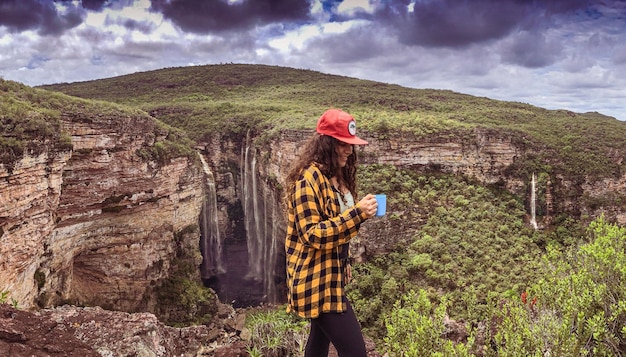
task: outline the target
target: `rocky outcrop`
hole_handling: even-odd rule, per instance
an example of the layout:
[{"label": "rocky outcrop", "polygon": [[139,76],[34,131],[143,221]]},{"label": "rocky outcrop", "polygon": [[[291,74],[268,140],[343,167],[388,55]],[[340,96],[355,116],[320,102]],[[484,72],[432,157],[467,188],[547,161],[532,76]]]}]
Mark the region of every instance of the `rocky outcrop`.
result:
[{"label": "rocky outcrop", "polygon": [[224,353],[232,349],[232,342],[243,327],[238,323],[246,315],[237,315],[234,310],[223,307],[220,319],[206,325],[177,328],[164,325],[152,313],[129,313],[105,310],[99,307],[76,307],[67,305],[50,309],[43,309],[33,313],[13,308],[5,304],[0,304],[0,355],[15,357],[46,356],[74,356],[78,357],[97,356],[136,356],[157,357],[180,356],[239,356],[245,353],[245,344],[234,353]]},{"label": "rocky outcrop", "polygon": [[[214,320],[205,325],[177,328],[164,325],[151,313],[129,313],[105,310],[99,307],[88,307],[62,306],[50,309],[43,309],[34,313],[16,309],[6,304],[0,304],[0,355],[15,357],[48,356],[60,357],[123,356],[165,357],[173,356],[188,357],[201,356],[230,357],[249,356],[250,332],[244,325],[247,310],[235,310],[226,305],[220,305],[219,313]],[[365,337],[367,357],[380,357],[375,344],[369,338]],[[328,356],[337,356],[337,351],[331,346]]]},{"label": "rocky outcrop", "polygon": [[4,166],[0,166],[0,257],[0,290],[7,290],[11,292],[11,296],[25,306],[32,306],[37,295],[39,283],[35,281],[36,272],[41,262],[45,259],[44,254],[45,246],[56,225],[57,211],[60,199],[63,171],[71,155],[70,151],[51,155],[44,153],[34,157],[26,156],[14,165],[10,174]]},{"label": "rocky outcrop", "polygon": [[198,229],[187,229],[197,225],[203,197],[202,174],[196,162],[185,156],[159,162],[139,156],[141,150],[149,150],[166,135],[151,117],[114,114],[88,117],[79,113],[66,113],[62,118],[63,127],[72,137],[73,150],[68,152],[46,152],[34,157],[27,155],[13,166],[11,172],[0,165],[0,257],[0,290],[6,290],[22,307],[51,306],[66,302],[99,306],[128,311],[151,310],[156,302],[154,290],[160,280],[166,277],[180,240],[198,247]]},{"label": "rocky outcrop", "polygon": [[[525,148],[514,143],[511,138],[501,134],[481,129],[475,129],[469,138],[459,139],[438,136],[434,137],[417,138],[412,133],[400,133],[383,137],[375,136],[368,139],[370,145],[366,146],[363,150],[367,162],[393,165],[398,167],[411,168],[425,168],[446,173],[462,175],[473,178],[485,184],[491,184],[501,181],[505,175],[505,170],[523,155]],[[520,186],[519,181],[507,182],[507,187],[516,188]]]},{"label": "rocky outcrop", "polygon": [[589,203],[583,207],[583,213],[590,216],[595,217],[603,214],[609,217],[614,217],[617,222],[622,225],[626,225],[626,201],[624,197],[626,194],[626,172],[621,177],[615,178],[605,178],[599,181],[589,182],[587,179],[581,186],[583,194],[583,198]]}]

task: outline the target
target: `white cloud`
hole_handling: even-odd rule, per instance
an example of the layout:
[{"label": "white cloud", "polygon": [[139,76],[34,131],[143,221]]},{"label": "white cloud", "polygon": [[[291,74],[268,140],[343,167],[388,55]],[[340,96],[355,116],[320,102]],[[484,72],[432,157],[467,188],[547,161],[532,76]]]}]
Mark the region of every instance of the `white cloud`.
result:
[{"label": "white cloud", "polygon": [[287,54],[292,51],[299,51],[303,50],[307,42],[308,42],[312,39],[319,37],[322,33],[320,26],[314,25],[306,25],[287,32],[281,37],[273,38],[268,41],[268,45],[280,52],[284,54]]},{"label": "white cloud", "polygon": [[358,11],[363,11],[369,13],[373,13],[375,9],[374,3],[369,0],[346,0],[341,2],[337,8],[337,12],[340,14],[349,15],[354,15]]}]

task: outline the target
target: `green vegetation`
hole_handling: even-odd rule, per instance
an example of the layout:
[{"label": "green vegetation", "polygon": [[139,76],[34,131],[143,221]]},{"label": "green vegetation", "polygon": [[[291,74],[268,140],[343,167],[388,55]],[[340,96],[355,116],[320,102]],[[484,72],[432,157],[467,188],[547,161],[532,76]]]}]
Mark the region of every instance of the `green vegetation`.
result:
[{"label": "green vegetation", "polygon": [[0,304],[2,304],[6,303],[9,293],[9,291],[4,290],[0,290]]},{"label": "green vegetation", "polygon": [[[556,356],[621,356],[626,349],[626,275],[626,229],[610,224],[600,218],[590,224],[588,237],[591,241],[568,253],[560,253],[553,250],[542,268],[542,278],[518,298],[504,299],[492,299],[485,331],[481,332],[474,328],[472,337],[482,334],[484,344],[480,345],[471,337],[466,344],[459,344],[454,347],[464,353],[455,355],[514,356],[544,356],[548,354]],[[440,335],[426,335],[422,341],[407,334],[397,333],[404,326],[416,325],[419,332],[431,322],[433,327],[441,329],[441,310],[445,310],[445,300],[435,308],[428,309],[430,301],[425,301],[423,292],[417,305],[403,306],[398,302],[386,324],[389,334],[386,340],[390,355],[427,356],[429,353],[401,354],[405,351],[412,351],[424,344],[431,346],[448,346],[447,342],[442,340]],[[405,320],[394,318],[401,315]]]},{"label": "green vegetation", "polygon": [[410,291],[394,304],[390,315],[385,318],[387,333],[384,339],[385,348],[389,356],[404,356],[408,357],[431,356],[469,356],[469,349],[463,344],[455,344],[451,341],[444,338],[445,332],[444,324],[447,304],[445,298],[436,306],[431,302],[425,289],[418,292]]},{"label": "green vegetation", "polygon": [[[9,291],[7,290],[0,290],[0,304],[6,304],[9,298]],[[11,303],[11,306],[16,309],[19,308],[19,304],[17,300],[13,298],[10,299]]]},{"label": "green vegetation", "polygon": [[38,290],[39,291],[45,286],[46,276],[45,278],[45,273],[38,269],[38,270],[35,271],[34,276],[34,281],[36,282]]},{"label": "green vegetation", "polygon": [[[374,338],[381,339],[385,335],[384,317],[390,314],[393,302],[409,291],[429,287],[428,292],[432,298],[446,293],[450,301],[450,314],[454,319],[479,320],[485,318],[489,293],[502,296],[517,295],[538,278],[539,266],[546,242],[558,242],[551,231],[535,231],[523,222],[525,212],[522,203],[508,191],[482,186],[454,175],[421,175],[415,172],[398,169],[390,165],[364,165],[359,173],[360,191],[365,192],[388,192],[388,219],[391,225],[402,222],[422,222],[410,240],[384,238],[395,243],[395,248],[391,253],[375,256],[366,263],[355,265],[355,279],[349,286],[348,293],[365,330]],[[575,227],[565,227],[568,233],[575,233]]]},{"label": "green vegetation", "polygon": [[147,161],[153,161],[162,165],[168,163],[175,158],[185,156],[192,161],[198,161],[197,153],[193,149],[193,143],[181,130],[170,126],[161,122],[157,122],[153,130],[152,135],[157,139],[154,145],[146,145],[137,151],[137,156]]},{"label": "green vegetation", "polygon": [[251,356],[302,356],[305,348],[308,335],[308,321],[289,315],[285,312],[285,307],[281,306],[278,310],[264,310],[250,311],[246,316],[245,326],[250,332],[250,338],[248,342],[248,351]]},{"label": "green vegetation", "polygon": [[176,232],[174,238],[177,245],[176,250],[176,257],[171,261],[172,266],[169,272],[169,277],[160,283],[155,289],[158,301],[156,314],[160,320],[169,325],[179,327],[206,323],[212,319],[217,312],[217,297],[213,290],[204,287],[200,279],[198,268],[194,263],[198,260],[198,248],[188,243],[196,241],[193,237],[199,237],[199,225],[189,225]]},{"label": "green vegetation", "polygon": [[181,276],[174,272],[172,276],[164,281],[158,289],[158,300],[157,313],[160,320],[169,325],[179,327],[206,323],[212,319],[216,312],[215,308],[217,300],[216,295],[209,289],[205,287],[197,280],[192,278]]},{"label": "green vegetation", "polygon": [[0,134],[0,163],[10,167],[13,163],[21,158],[26,151],[36,155],[46,150],[59,151],[72,150],[71,139],[61,130],[60,117],[61,113],[54,105],[54,101],[67,96],[40,90],[36,90],[17,83],[0,79]]}]

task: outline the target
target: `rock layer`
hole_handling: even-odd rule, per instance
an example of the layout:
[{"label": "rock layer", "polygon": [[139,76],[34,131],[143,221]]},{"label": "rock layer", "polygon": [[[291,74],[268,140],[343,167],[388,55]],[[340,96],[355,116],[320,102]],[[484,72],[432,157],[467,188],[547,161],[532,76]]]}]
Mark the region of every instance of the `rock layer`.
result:
[{"label": "rock layer", "polygon": [[[49,152],[33,157],[27,155],[14,165],[11,172],[0,165],[0,257],[0,290],[6,290],[23,307],[50,306],[65,302],[103,306],[128,311],[143,310],[154,304],[154,288],[159,280],[167,276],[176,247],[175,235],[190,226],[196,226],[203,198],[202,175],[196,163],[185,156],[159,163],[142,158],[137,154],[161,140],[156,122],[145,116],[83,117],[73,114],[62,117],[63,128],[72,136],[73,151],[59,153]],[[177,238],[198,241],[198,233]]]}]

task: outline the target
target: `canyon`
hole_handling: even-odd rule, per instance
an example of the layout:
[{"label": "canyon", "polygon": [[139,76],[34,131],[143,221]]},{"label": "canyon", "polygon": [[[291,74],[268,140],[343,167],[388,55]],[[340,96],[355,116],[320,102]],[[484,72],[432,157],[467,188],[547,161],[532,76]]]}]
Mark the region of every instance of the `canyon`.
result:
[{"label": "canyon", "polygon": [[[1,269],[0,286],[25,308],[48,307],[68,302],[81,305],[95,305],[123,311],[155,311],[156,301],[155,287],[168,276],[178,246],[183,245],[197,252],[191,264],[205,268],[198,273],[205,282],[218,276],[217,271],[237,268],[237,276],[245,276],[259,291],[254,301],[281,302],[283,214],[279,187],[299,149],[313,132],[303,130],[285,130],[271,140],[255,145],[253,133],[225,136],[218,135],[195,145],[203,160],[182,156],[163,164],[142,160],[135,154],[141,147],[158,141],[158,135],[145,135],[154,131],[154,123],[148,118],[91,118],[87,121],[63,116],[63,127],[71,136],[74,149],[68,152],[45,152],[36,156],[25,155],[10,171],[0,166]],[[485,184],[500,184],[506,189],[530,200],[530,178],[508,175],[508,170],[526,152],[505,135],[476,129],[470,143],[437,138],[417,138],[405,132],[388,139],[366,132],[361,134],[371,145],[358,148],[362,164],[387,164],[411,170],[434,171],[465,176]],[[621,207],[582,207],[578,198],[620,194],[626,194],[626,174],[596,182],[590,179],[574,182],[554,177],[544,212],[551,214],[566,212],[596,216],[604,212],[620,224],[626,223],[626,214]],[[367,223],[362,235],[364,247],[356,248],[371,254],[383,253],[404,238],[412,236],[419,227],[410,223],[392,225],[382,219]],[[222,248],[214,251],[218,254],[229,247],[240,254],[229,261],[227,254],[210,264],[205,242],[204,264],[200,249],[202,233],[200,227],[203,205],[213,189],[215,196],[211,224]],[[573,187],[581,194],[577,198],[561,194]],[[394,237],[382,241],[377,236]],[[539,217],[540,224],[550,216]]]}]

